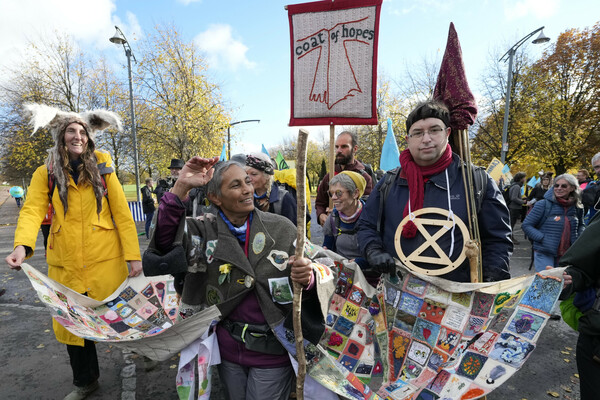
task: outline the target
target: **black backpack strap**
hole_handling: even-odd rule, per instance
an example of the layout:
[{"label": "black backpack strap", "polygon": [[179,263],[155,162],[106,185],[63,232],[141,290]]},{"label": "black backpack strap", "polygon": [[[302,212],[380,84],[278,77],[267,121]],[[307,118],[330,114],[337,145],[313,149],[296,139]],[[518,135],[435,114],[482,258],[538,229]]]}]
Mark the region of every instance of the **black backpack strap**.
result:
[{"label": "black backpack strap", "polygon": [[378,187],[380,199],[379,204],[379,208],[377,224],[377,232],[381,232],[381,228],[383,216],[383,211],[386,199],[390,189],[391,184],[394,182],[400,171],[401,167],[397,167],[389,171],[388,170],[383,178],[383,183]]},{"label": "black backpack strap", "polygon": [[486,170],[482,167],[471,165],[472,172],[475,191],[475,205],[477,213],[481,211],[482,204],[486,194],[488,181],[487,176]]}]

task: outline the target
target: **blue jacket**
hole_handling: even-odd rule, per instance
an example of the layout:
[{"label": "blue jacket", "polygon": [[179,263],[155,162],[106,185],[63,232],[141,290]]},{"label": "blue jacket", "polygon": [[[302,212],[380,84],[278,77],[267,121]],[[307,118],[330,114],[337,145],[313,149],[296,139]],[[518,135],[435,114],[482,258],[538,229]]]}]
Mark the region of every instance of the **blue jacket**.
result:
[{"label": "blue jacket", "polygon": [[[482,246],[483,277],[485,281],[501,280],[510,278],[508,263],[513,247],[510,237],[509,213],[499,189],[491,177],[487,176],[487,188],[478,217],[478,222]],[[383,178],[371,193],[359,220],[358,241],[362,252],[366,256],[365,250],[372,245],[380,247],[393,256],[399,258],[394,245],[396,230],[403,218],[403,211],[408,199],[409,193],[407,181],[401,172],[391,185],[384,206],[382,226],[382,232],[377,232],[376,228],[379,213],[380,195],[379,189],[384,180]],[[452,212],[468,226],[469,222],[466,209],[465,192],[458,155],[453,154],[453,161],[447,169],[450,189],[450,203]],[[448,210],[448,186],[445,173],[441,173],[430,178],[425,184],[423,208],[434,207]],[[459,267],[449,273],[441,275],[442,278],[460,282],[470,282],[468,258]],[[425,241],[419,233],[414,239],[402,239],[404,254],[410,254]],[[454,261],[463,247],[460,231],[455,229],[454,253],[449,258]],[[451,239],[450,233],[446,233],[436,241],[447,255],[450,249]],[[427,256],[440,257],[430,248],[421,254]],[[439,228],[433,227],[431,234]]]},{"label": "blue jacket", "polygon": [[[533,242],[533,250],[546,254],[556,256],[564,226],[565,208],[558,203],[554,194],[554,190],[550,189],[544,194],[544,199],[535,203],[533,208],[529,213],[522,224],[522,228],[525,233]],[[581,217],[583,210],[577,211],[577,207],[573,205],[566,210],[566,217],[570,220],[571,236],[571,245],[575,241],[583,229],[583,224]],[[549,210],[548,215],[544,216],[546,207],[546,201],[552,204]]]}]

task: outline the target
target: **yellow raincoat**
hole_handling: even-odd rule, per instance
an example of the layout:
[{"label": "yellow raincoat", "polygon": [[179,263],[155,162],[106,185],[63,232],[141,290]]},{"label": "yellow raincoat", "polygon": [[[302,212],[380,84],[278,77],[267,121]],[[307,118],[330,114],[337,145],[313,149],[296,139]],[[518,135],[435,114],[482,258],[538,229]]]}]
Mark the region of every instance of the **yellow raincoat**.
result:
[{"label": "yellow raincoat", "polygon": [[[106,173],[104,177],[107,187],[107,194],[102,201],[102,210],[98,216],[95,196],[91,185],[75,185],[71,176],[68,191],[68,211],[66,215],[56,187],[53,194],[52,203],[54,210],[47,251],[48,276],[79,293],[86,293],[90,297],[97,300],[103,300],[118,288],[128,275],[128,269],[125,261],[141,260],[136,228],[121,185],[115,173]],[[23,245],[34,249],[41,223],[48,208],[49,197],[48,172],[46,165],[42,165],[34,172],[28,192],[26,201],[20,213],[13,246]],[[66,344],[83,346],[84,340],[72,334],[53,320],[53,328],[58,341]],[[103,167],[112,169],[112,160],[108,153],[95,151],[99,167],[104,163]]]}]

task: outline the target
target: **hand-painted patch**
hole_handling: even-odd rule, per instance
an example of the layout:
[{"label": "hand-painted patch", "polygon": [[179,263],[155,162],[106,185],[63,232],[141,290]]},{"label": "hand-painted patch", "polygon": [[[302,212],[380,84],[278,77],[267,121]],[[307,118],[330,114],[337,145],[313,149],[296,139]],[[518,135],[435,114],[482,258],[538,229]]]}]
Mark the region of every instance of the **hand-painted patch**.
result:
[{"label": "hand-painted patch", "polygon": [[528,356],[534,349],[535,345],[510,333],[501,333],[500,337],[494,345],[494,349],[490,353],[491,358],[502,362],[512,366],[518,368],[523,364]]},{"label": "hand-painted patch", "polygon": [[206,301],[208,305],[214,305],[219,304],[223,302],[223,296],[220,290],[217,288],[211,285],[207,285],[206,292]]},{"label": "hand-painted patch", "polygon": [[487,317],[490,313],[490,310],[494,302],[495,297],[496,296],[480,292],[476,292],[474,295],[472,308],[471,315],[483,317]]},{"label": "hand-painted patch", "polygon": [[421,365],[425,365],[431,353],[431,348],[425,344],[415,340],[413,340],[408,351],[408,356],[410,359],[415,361]]},{"label": "hand-painted patch", "polygon": [[272,250],[267,257],[267,258],[278,270],[283,271],[286,269],[289,256],[286,252],[277,250]]},{"label": "hand-painted patch", "polygon": [[546,321],[546,318],[531,311],[526,309],[517,308],[517,309],[512,318],[507,329],[527,339],[532,340],[537,339],[537,334],[544,325]]},{"label": "hand-painted patch", "polygon": [[478,353],[471,352],[467,352],[463,357],[461,362],[457,370],[458,375],[464,376],[470,379],[475,379],[483,367],[488,358]]},{"label": "hand-painted patch", "polygon": [[265,246],[266,240],[265,234],[262,232],[258,232],[255,236],[252,243],[252,249],[254,253],[254,254],[258,255],[259,254],[263,251]]},{"label": "hand-painted patch", "polygon": [[205,255],[207,262],[208,263],[212,263],[212,262],[214,258],[214,254],[217,244],[218,240],[210,240],[212,241],[207,241]]},{"label": "hand-painted patch", "polygon": [[268,280],[269,286],[273,301],[280,304],[290,304],[293,300],[293,293],[289,281],[288,277],[283,277],[281,278],[272,278]]},{"label": "hand-painted patch", "polygon": [[436,345],[440,330],[440,325],[435,324],[429,321],[418,318],[417,319],[413,329],[413,337],[419,340],[426,341],[432,348]]},{"label": "hand-painted patch", "polygon": [[538,274],[535,277],[533,282],[524,295],[521,304],[530,306],[535,309],[538,309],[547,313],[550,313],[558,295],[562,290],[562,280],[554,278],[542,276]]}]

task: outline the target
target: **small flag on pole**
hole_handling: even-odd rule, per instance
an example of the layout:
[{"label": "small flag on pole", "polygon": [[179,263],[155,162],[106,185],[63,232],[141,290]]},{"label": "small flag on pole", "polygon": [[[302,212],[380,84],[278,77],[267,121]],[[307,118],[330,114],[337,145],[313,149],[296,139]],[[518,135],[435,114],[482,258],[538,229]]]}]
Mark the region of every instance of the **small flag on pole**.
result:
[{"label": "small flag on pole", "polygon": [[222,149],[221,155],[220,156],[219,161],[225,161],[227,160],[226,145],[224,142]]},{"label": "small flag on pole", "polygon": [[268,156],[270,158],[271,158],[269,153],[267,149],[265,147],[263,143],[262,148],[262,152]]},{"label": "small flag on pole", "polygon": [[280,151],[278,151],[276,158],[277,165],[279,170],[288,169],[289,169],[289,167]]},{"label": "small flag on pole", "polygon": [[509,168],[508,164],[505,164],[502,170],[502,174],[505,174],[510,171],[510,166]]},{"label": "small flag on pole", "polygon": [[535,176],[534,176],[528,181],[527,185],[533,188],[537,184],[537,180]]},{"label": "small flag on pole", "polygon": [[380,168],[384,171],[388,171],[400,166],[399,157],[399,151],[397,143],[393,131],[391,118],[387,118],[387,133],[382,149],[381,157],[380,162]]}]

